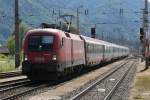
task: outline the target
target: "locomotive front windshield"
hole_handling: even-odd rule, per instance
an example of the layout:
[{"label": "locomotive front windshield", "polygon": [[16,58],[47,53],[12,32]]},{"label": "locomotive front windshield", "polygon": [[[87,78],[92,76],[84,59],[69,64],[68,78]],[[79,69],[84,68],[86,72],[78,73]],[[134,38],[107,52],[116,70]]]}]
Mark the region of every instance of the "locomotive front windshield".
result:
[{"label": "locomotive front windshield", "polygon": [[53,48],[53,36],[30,36],[29,39],[28,47],[30,51],[51,51]]}]

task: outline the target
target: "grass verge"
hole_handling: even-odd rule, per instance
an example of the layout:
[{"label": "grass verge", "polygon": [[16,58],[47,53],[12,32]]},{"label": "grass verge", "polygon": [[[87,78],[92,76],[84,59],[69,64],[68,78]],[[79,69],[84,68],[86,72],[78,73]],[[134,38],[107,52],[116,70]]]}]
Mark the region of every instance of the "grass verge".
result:
[{"label": "grass verge", "polygon": [[4,61],[7,60],[8,57],[6,55],[2,54],[0,54],[0,61]]},{"label": "grass verge", "polygon": [[0,55],[0,72],[6,72],[10,71],[15,70],[15,63],[13,57],[8,56],[1,54]]},{"label": "grass verge", "polygon": [[134,87],[135,89],[134,94],[135,94],[132,100],[150,100],[150,76],[149,75],[147,76],[138,76],[135,82],[135,86]]}]

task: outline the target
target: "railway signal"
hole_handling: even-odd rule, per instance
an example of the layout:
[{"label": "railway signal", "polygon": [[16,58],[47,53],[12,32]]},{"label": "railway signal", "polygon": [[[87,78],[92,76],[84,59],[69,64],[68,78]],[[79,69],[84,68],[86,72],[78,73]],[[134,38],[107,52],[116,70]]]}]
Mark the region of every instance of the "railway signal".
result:
[{"label": "railway signal", "polygon": [[142,45],[143,50],[142,51],[143,57],[145,60],[145,69],[144,70],[148,69],[150,64],[150,53],[149,46],[150,42],[149,44],[149,39],[148,34],[149,36],[148,31],[149,25],[148,21],[149,23],[148,16],[149,12],[148,11],[148,0],[144,0],[144,6],[145,6],[143,10],[143,19],[142,17],[143,21],[143,26],[144,27],[140,28],[140,38]]},{"label": "railway signal", "polygon": [[95,27],[91,28],[91,36],[92,38],[96,38]]},{"label": "railway signal", "polygon": [[142,43],[143,41],[145,36],[143,28],[140,28],[140,39]]}]

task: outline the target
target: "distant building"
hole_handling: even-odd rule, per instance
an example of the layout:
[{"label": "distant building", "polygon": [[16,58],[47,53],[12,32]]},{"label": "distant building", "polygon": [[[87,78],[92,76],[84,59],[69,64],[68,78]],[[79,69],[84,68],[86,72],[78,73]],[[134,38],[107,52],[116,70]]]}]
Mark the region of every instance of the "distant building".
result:
[{"label": "distant building", "polygon": [[5,46],[0,46],[0,54],[9,54],[9,51],[7,47]]}]

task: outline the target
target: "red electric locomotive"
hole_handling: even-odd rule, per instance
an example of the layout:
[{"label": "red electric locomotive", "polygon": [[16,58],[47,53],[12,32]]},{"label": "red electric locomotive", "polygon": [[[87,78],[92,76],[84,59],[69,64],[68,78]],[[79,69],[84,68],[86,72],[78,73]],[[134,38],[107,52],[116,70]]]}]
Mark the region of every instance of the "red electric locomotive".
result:
[{"label": "red electric locomotive", "polygon": [[27,32],[27,33],[25,37],[24,44],[24,54],[25,52],[26,59],[22,64],[22,70],[23,74],[26,74],[30,79],[35,80],[41,80],[54,79],[63,74],[73,71],[75,67],[73,66],[77,66],[80,67],[85,64],[85,57],[84,46],[84,42],[80,37],[80,36],[63,32],[63,31],[55,29],[37,29]]}]

